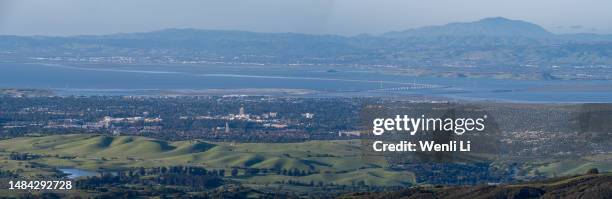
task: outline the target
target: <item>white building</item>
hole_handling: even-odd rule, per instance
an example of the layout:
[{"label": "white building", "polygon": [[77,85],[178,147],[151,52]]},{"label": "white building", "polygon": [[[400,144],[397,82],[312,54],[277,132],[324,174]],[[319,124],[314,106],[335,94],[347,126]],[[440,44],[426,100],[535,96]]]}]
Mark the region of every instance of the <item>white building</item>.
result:
[{"label": "white building", "polygon": [[314,118],[314,114],[312,113],[304,113],[301,115],[307,119],[311,119]]}]

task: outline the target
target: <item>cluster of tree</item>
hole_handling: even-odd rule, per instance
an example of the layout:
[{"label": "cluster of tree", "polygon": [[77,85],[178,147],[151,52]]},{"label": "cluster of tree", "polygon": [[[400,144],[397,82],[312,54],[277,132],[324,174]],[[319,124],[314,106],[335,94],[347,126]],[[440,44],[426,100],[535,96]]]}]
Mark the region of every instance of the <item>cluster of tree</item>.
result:
[{"label": "cluster of tree", "polygon": [[159,167],[146,169],[142,167],[110,172],[102,172],[100,176],[94,176],[81,179],[76,182],[76,186],[81,189],[95,189],[109,185],[115,185],[122,186],[129,185],[150,186],[154,185],[175,186],[179,186],[191,191],[200,191],[215,188],[221,186],[223,182],[222,176],[225,171],[219,170],[213,170],[209,171],[204,168],[198,167],[172,166],[174,167]]},{"label": "cluster of tree", "polygon": [[248,168],[250,167],[245,168],[233,167],[230,171],[230,175],[236,177],[234,176],[238,176],[241,174],[244,176],[249,176],[273,174],[289,176],[305,176],[310,175],[315,173],[315,171],[311,170],[303,170],[295,168],[291,169],[279,168]]},{"label": "cluster of tree", "polygon": [[0,178],[17,178],[18,176],[19,175],[14,172],[13,171],[0,169]]},{"label": "cluster of tree", "polygon": [[18,161],[30,160],[40,158],[40,155],[36,154],[22,153],[13,152],[9,154],[9,159],[12,160],[20,160]]}]

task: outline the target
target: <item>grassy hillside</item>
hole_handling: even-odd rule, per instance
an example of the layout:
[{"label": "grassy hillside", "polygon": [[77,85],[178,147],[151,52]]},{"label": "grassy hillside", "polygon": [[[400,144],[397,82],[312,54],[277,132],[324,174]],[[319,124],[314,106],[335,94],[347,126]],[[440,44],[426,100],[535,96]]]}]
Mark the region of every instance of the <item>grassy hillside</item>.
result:
[{"label": "grassy hillside", "polygon": [[564,176],[580,174],[584,173],[588,170],[592,168],[597,168],[602,171],[612,171],[612,154],[603,154],[597,155],[584,157],[575,159],[567,159],[549,163],[545,163],[534,168],[534,170],[544,174],[550,177]]},{"label": "grassy hillside", "polygon": [[345,195],[339,198],[475,198],[570,198],[609,198],[612,194],[612,174],[608,173],[604,174],[593,174],[550,179],[545,181],[516,184],[489,186],[484,185],[472,186],[425,187],[416,187],[394,192],[372,193],[357,193]]},{"label": "grassy hillside", "polygon": [[[361,141],[313,141],[298,143],[213,143],[198,141],[186,141],[170,142],[143,137],[129,136],[119,136],[81,135],[62,135],[38,137],[23,137],[0,141],[0,147],[5,153],[14,152],[37,154],[43,155],[44,157],[28,161],[54,167],[72,167],[90,170],[107,169],[116,169],[124,167],[150,167],[180,165],[194,165],[214,169],[224,169],[228,170],[234,167],[244,168],[279,169],[306,171],[313,174],[301,177],[277,175],[256,176],[241,180],[257,183],[261,182],[270,183],[291,179],[307,183],[311,181],[322,181],[348,185],[358,180],[364,180],[367,184],[378,185],[405,185],[414,183],[414,174],[407,172],[388,171],[386,162],[382,159],[370,158],[364,160],[359,149]],[[7,160],[6,165],[15,163]]]}]

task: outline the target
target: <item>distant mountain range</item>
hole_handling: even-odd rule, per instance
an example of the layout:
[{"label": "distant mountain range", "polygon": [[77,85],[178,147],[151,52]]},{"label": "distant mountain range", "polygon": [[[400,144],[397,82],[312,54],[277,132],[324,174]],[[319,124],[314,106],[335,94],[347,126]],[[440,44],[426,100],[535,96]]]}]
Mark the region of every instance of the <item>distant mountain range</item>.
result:
[{"label": "distant mountain range", "polygon": [[404,31],[394,31],[382,34],[385,37],[403,38],[410,37],[442,37],[440,36],[453,37],[479,36],[500,37],[521,37],[547,39],[555,39],[579,41],[594,41],[598,40],[603,41],[612,41],[612,35],[605,35],[589,33],[567,34],[553,34],[540,26],[532,23],[518,20],[512,20],[501,17],[491,17],[472,22],[452,23],[440,26],[430,26],[406,30]]},{"label": "distant mountain range", "polygon": [[136,62],[163,62],[162,57],[168,61],[228,63],[295,64],[338,64],[343,65],[366,64],[431,67],[436,66],[509,66],[534,65],[544,66],[561,65],[612,65],[612,35],[584,34],[554,34],[537,25],[528,22],[496,17],[465,23],[456,23],[390,32],[379,35],[363,35],[350,37],[333,35],[315,35],[291,33],[259,33],[243,31],[202,30],[192,29],[169,29],[151,32],[118,34],[95,36],[51,37],[39,36],[0,36],[0,58],[7,60],[43,58],[88,60],[93,57],[103,58],[108,57],[128,57]]},{"label": "distant mountain range", "polygon": [[494,18],[485,18],[475,22],[457,23],[452,23],[440,26],[432,26],[424,27],[402,31],[385,33],[383,36],[390,37],[428,37],[451,36],[472,36],[476,35],[487,36],[512,37],[521,37],[542,38],[553,37],[554,35],[543,28],[535,24],[523,21],[506,19],[501,17],[496,17]]}]

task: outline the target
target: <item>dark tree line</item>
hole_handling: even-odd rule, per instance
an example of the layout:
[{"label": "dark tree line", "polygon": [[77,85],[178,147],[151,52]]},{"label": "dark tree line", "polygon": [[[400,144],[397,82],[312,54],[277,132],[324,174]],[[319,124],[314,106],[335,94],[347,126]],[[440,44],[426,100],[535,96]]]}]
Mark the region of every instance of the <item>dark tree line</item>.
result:
[{"label": "dark tree line", "polygon": [[112,172],[103,172],[98,176],[89,177],[77,181],[77,187],[81,189],[94,189],[108,185],[115,185],[122,186],[127,184],[148,186],[163,185],[180,186],[184,187],[188,190],[195,191],[201,191],[218,187],[223,184],[222,176],[224,172],[223,170],[207,170],[201,167],[175,166],[170,167],[141,168],[132,168],[124,170]]}]

